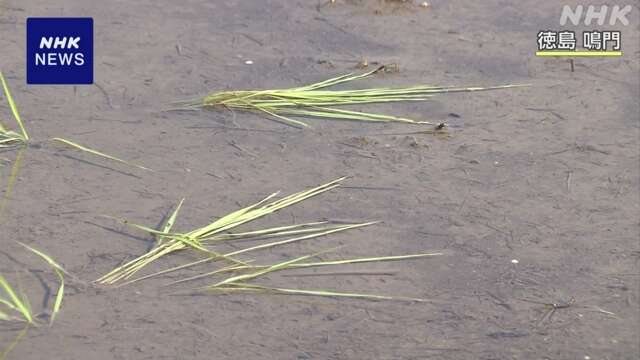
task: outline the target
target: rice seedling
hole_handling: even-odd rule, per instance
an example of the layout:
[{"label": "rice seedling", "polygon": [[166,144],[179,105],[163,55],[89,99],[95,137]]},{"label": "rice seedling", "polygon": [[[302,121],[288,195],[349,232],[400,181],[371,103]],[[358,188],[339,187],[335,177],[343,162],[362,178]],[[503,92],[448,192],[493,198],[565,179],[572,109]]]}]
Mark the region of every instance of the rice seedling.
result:
[{"label": "rice seedling", "polygon": [[7,182],[6,189],[5,187],[4,195],[0,201],[0,225],[2,222],[2,217],[7,204],[9,200],[14,186],[17,178],[18,173],[22,163],[22,159],[24,154],[24,147],[18,150],[15,161],[12,166]]},{"label": "rice seedling", "polygon": [[60,285],[56,294],[55,300],[53,306],[50,318],[50,324],[53,324],[56,316],[59,313],[64,295],[65,284],[64,275],[69,275],[67,271],[50,257],[46,254],[34,248],[20,242],[17,242],[21,245],[33,253],[37,255],[48,263],[54,271],[60,281]]},{"label": "rice seedling", "polygon": [[[7,148],[12,148],[29,145],[30,138],[23,122],[21,118],[16,104],[12,96],[7,83],[1,71],[0,74],[0,80],[6,98],[14,118],[21,132],[11,130],[0,122],[0,149]],[[57,137],[55,137],[48,140],[62,144],[80,151],[94,155],[102,158],[136,167],[145,170],[151,170],[143,166],[131,163],[121,159],[90,148],[79,144],[73,141]]]},{"label": "rice seedling", "polygon": [[[39,325],[32,311],[27,297],[23,294],[18,294],[5,278],[0,275],[0,287],[4,292],[6,296],[0,296],[0,304],[4,305],[6,310],[14,312],[12,316],[0,309],[0,320],[9,321],[20,321],[32,325]],[[42,259],[51,267],[58,278],[60,285],[56,294],[49,321],[51,325],[60,311],[64,294],[64,288],[65,284],[64,275],[69,275],[67,271],[49,256],[43,252],[20,242],[17,243],[22,246]]]},{"label": "rice seedling", "polygon": [[143,170],[152,171],[152,170],[144,166],[129,162],[113,156],[104,153],[84,146],[72,141],[57,137],[55,137],[50,139],[51,141],[55,141],[87,153],[106,159],[125,164],[131,166],[136,167]]},{"label": "rice seedling", "polygon": [[[340,265],[354,264],[374,262],[378,262],[395,261],[415,259],[419,258],[444,255],[442,253],[437,252],[433,253],[426,253],[405,255],[376,257],[366,257],[349,259],[320,261],[316,262],[290,263],[284,269],[294,269]],[[256,270],[261,270],[270,267],[269,265],[239,265],[237,266],[231,266],[219,269],[208,273],[204,273],[172,282],[166,285],[173,285],[217,275],[222,273],[243,271]]]},{"label": "rice seedling", "polygon": [[[350,229],[356,227],[366,226],[373,223],[349,224],[342,224],[338,225],[321,222],[301,224],[242,233],[227,233],[232,229],[249,222],[263,217],[282,209],[330,190],[336,188],[344,178],[340,178],[314,188],[296,193],[277,200],[272,200],[278,193],[273,193],[257,203],[233,212],[203,227],[184,233],[171,232],[174,221],[181,207],[182,202],[178,205],[166,223],[161,231],[125,221],[125,223],[140,230],[153,234],[156,238],[157,245],[147,253],[115,269],[97,280],[98,283],[111,284],[127,279],[149,264],[167,254],[186,249],[194,249],[206,256],[203,262],[207,261],[224,260],[236,264],[246,265],[244,261],[237,260],[235,256],[248,252],[304,240]],[[268,237],[291,236],[284,240],[260,245],[226,254],[214,251],[209,247],[217,242],[254,237],[259,236]]]},{"label": "rice seedling", "polygon": [[209,108],[220,108],[233,110],[250,111],[266,115],[292,126],[299,127],[308,127],[308,124],[292,117],[308,117],[344,120],[376,122],[396,122],[412,124],[430,124],[429,121],[412,119],[403,117],[342,109],[336,107],[380,103],[390,103],[412,101],[425,101],[437,94],[460,92],[468,92],[511,88],[521,85],[505,85],[486,87],[466,87],[421,85],[399,88],[391,88],[387,87],[352,90],[327,90],[326,88],[355,81],[369,77],[377,73],[387,71],[384,65],[374,70],[361,74],[350,73],[319,82],[304,86],[285,89],[226,91],[212,93],[198,100],[183,102],[184,109]]},{"label": "rice seedling", "polygon": [[0,311],[0,320],[7,321],[16,321],[25,322],[31,325],[34,321],[34,316],[32,313],[30,304],[27,297],[23,294],[18,294],[3,276],[0,275],[0,288],[5,292],[5,296],[0,297],[0,304],[4,305],[7,310],[11,311],[15,314],[9,315],[8,313]]},{"label": "rice seedling", "polygon": [[26,144],[29,139],[29,136],[20,117],[17,107],[12,97],[2,72],[0,72],[0,81],[2,84],[3,90],[12,113],[21,131],[20,133],[8,129],[0,123],[0,148],[3,148]]},{"label": "rice seedling", "polygon": [[[323,221],[281,226],[258,230],[239,232],[230,232],[239,226],[338,187],[344,178],[340,178],[304,191],[292,194],[278,200],[272,200],[279,193],[273,193],[257,203],[233,212],[203,227],[184,233],[173,231],[173,226],[184,201],[178,204],[159,230],[124,221],[129,226],[149,233],[155,237],[155,246],[148,252],[118,267],[95,281],[98,283],[112,285],[117,283],[121,286],[150,278],[216,261],[225,261],[229,265],[204,273],[175,281],[166,285],[173,285],[189,281],[231,273],[229,277],[211,285],[198,288],[197,291],[231,292],[276,293],[294,295],[303,295],[363,298],[377,300],[403,300],[418,301],[419,299],[314,289],[295,289],[265,286],[249,282],[265,275],[280,271],[304,268],[416,259],[442,255],[442,253],[425,253],[393,256],[367,257],[318,261],[308,261],[326,251],[300,257],[271,265],[251,265],[256,259],[240,259],[238,256],[257,251],[320,237],[335,233],[372,225],[378,222],[346,223],[334,223]],[[168,254],[190,249],[200,254],[202,259],[129,280],[133,275],[151,263]],[[262,241],[257,245],[247,247],[228,252],[213,250],[227,241],[248,240]],[[282,238],[276,241],[263,241],[273,238]]]},{"label": "rice seedling", "polygon": [[[350,292],[343,292],[331,290],[307,289],[297,289],[274,287],[259,285],[246,282],[249,280],[277,271],[299,268],[322,266],[351,264],[369,262],[395,261],[442,255],[442,253],[425,253],[419,254],[379,257],[359,258],[344,260],[335,260],[306,263],[302,262],[320,254],[314,254],[308,255],[272,265],[264,266],[248,266],[244,268],[238,267],[226,269],[224,271],[234,271],[252,269],[253,272],[232,276],[214,284],[198,288],[199,291],[236,292],[255,292],[313,296],[336,297],[359,298],[373,300],[394,300],[424,302],[428,300],[418,298],[391,296]],[[213,275],[210,273],[203,275],[208,276]],[[196,277],[194,277],[185,280],[192,280]]]},{"label": "rice seedling", "polygon": [[[0,288],[4,294],[0,293],[0,322],[12,322],[25,323],[24,327],[12,341],[0,354],[0,360],[4,359],[20,341],[24,337],[31,326],[39,326],[38,316],[33,313],[28,297],[21,291],[17,292],[1,274],[0,276]],[[60,311],[64,294],[64,274],[68,275],[67,271],[49,256],[41,251],[22,243],[17,242],[22,246],[42,259],[51,267],[58,278],[60,283],[49,318],[49,325],[52,325],[56,316]]]}]

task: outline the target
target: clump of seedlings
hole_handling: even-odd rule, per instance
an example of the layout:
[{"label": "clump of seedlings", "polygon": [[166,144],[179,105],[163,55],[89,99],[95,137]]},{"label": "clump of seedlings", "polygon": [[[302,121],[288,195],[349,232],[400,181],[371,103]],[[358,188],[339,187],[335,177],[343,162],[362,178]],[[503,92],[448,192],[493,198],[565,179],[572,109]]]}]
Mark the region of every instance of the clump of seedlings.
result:
[{"label": "clump of seedlings", "polygon": [[[275,200],[278,193],[274,193],[254,204],[233,212],[203,227],[187,232],[174,232],[173,227],[183,202],[180,202],[159,230],[125,221],[125,224],[154,235],[157,243],[149,252],[117,268],[95,281],[101,284],[129,284],[137,281],[204,264],[219,261],[227,265],[171,283],[175,284],[208,277],[232,274],[227,277],[210,285],[198,288],[199,291],[232,292],[266,292],[288,294],[342,297],[356,297],[374,299],[395,299],[419,301],[419,299],[323,290],[295,289],[266,286],[249,282],[259,277],[278,271],[293,269],[342,265],[371,262],[406,260],[441,255],[441,253],[425,253],[394,256],[354,258],[350,259],[315,261],[310,260],[327,251],[294,258],[286,261],[268,265],[254,265],[255,259],[240,258],[251,252],[268,249],[340,232],[372,225],[377,222],[345,223],[335,223],[323,221],[281,226],[258,230],[234,232],[237,227],[336,188],[344,178],[340,178],[328,183]],[[200,256],[199,260],[131,280],[132,276],[146,266],[166,255],[184,250],[189,250]],[[269,240],[268,242],[227,252],[220,251],[216,248],[226,242],[246,240]],[[279,238],[276,242],[268,239]]]},{"label": "clump of seedlings", "polygon": [[[31,141],[29,135],[21,118],[17,107],[2,72],[0,72],[0,80],[6,98],[14,118],[20,130],[19,132],[11,130],[0,122],[0,150],[10,148],[26,147]],[[137,167],[146,170],[150,170],[142,166],[131,163],[121,159],[84,146],[72,141],[58,137],[50,138],[50,140],[99,157]]]},{"label": "clump of seedlings", "polygon": [[[24,328],[12,342],[0,354],[0,359],[3,359],[17,344],[26,333],[30,326],[41,326],[39,315],[34,313],[31,306],[28,298],[22,291],[18,291],[6,280],[4,276],[0,275],[0,322],[15,323],[21,323],[25,324]],[[48,255],[41,251],[20,242],[18,243],[45,261],[51,268],[60,282],[49,317],[48,325],[52,325],[61,308],[65,289],[65,276],[69,273]]]},{"label": "clump of seedlings", "polygon": [[212,93],[199,100],[184,103],[185,108],[213,108],[249,111],[268,115],[287,124],[299,127],[305,127],[309,125],[292,117],[311,117],[329,119],[378,122],[398,122],[412,124],[430,124],[430,121],[418,120],[397,116],[343,109],[342,106],[359,105],[377,103],[390,103],[410,101],[425,101],[437,94],[457,92],[467,92],[511,88],[519,85],[507,85],[487,87],[465,87],[420,85],[408,87],[394,88],[384,87],[353,90],[327,90],[333,86],[348,83],[365,78],[380,72],[385,72],[387,68],[383,65],[374,70],[361,74],[350,73],[306,86],[283,89],[228,91],[224,91]]}]

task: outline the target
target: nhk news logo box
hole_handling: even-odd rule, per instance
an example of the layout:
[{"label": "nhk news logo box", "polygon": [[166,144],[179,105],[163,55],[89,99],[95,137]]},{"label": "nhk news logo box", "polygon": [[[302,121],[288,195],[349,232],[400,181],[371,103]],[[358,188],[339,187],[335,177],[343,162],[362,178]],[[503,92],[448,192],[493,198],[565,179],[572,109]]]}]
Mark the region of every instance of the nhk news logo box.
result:
[{"label": "nhk news logo box", "polygon": [[93,84],[93,18],[27,18],[26,58],[27,84]]}]

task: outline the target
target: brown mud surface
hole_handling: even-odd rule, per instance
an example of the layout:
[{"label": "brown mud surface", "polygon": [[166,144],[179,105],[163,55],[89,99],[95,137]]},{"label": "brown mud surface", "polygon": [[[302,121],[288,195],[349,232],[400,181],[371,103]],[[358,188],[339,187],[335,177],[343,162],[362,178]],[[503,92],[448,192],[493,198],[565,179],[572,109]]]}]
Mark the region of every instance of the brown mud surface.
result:
[{"label": "brown mud surface", "polygon": [[[629,26],[623,28],[623,58],[575,60],[573,73],[567,59],[534,58],[537,31],[558,28],[561,1],[432,1],[430,7],[383,1],[338,1],[332,5],[308,1],[193,1],[0,0],[0,65],[33,138],[62,136],[155,169],[151,174],[48,144],[25,149],[15,185],[0,221],[0,272],[23,284],[36,309],[41,309],[45,290],[37,275],[51,287],[56,281],[37,260],[13,241],[22,241],[46,251],[87,284],[71,284],[55,326],[32,329],[7,359],[635,359],[639,356],[639,205],[639,145],[640,83],[638,9],[632,11]],[[433,304],[273,295],[228,295],[176,296],[161,288],[167,277],[117,289],[89,285],[126,258],[144,253],[153,239],[101,216],[110,214],[154,227],[182,196],[187,199],[176,227],[189,230],[280,189],[288,194],[345,175],[351,177],[342,188],[288,209],[260,223],[268,225],[323,219],[383,220],[383,224],[264,252],[263,256],[279,260],[342,244],[341,256],[387,255],[442,250],[446,256],[411,261],[342,267],[318,272],[347,271],[387,272],[377,275],[270,277],[273,283],[300,288],[318,288],[429,298]],[[223,112],[166,112],[169,103],[215,90],[286,87],[319,81],[351,71],[364,57],[370,62],[399,63],[400,72],[381,75],[350,86],[412,85],[418,83],[458,85],[532,84],[525,88],[489,92],[442,95],[428,102],[372,107],[382,112],[451,123],[450,137],[426,135],[379,135],[420,130],[414,126],[307,119],[313,129],[299,130],[252,114]],[[95,23],[95,86],[25,86],[25,18],[33,16],[93,16]],[[0,152],[3,190],[17,152]],[[18,328],[0,323],[0,350],[18,334]],[[152,267],[156,270],[184,262],[191,256],[176,254]],[[545,303],[563,303],[576,301],[547,318]],[[0,107],[1,120],[12,123],[4,100]]]}]

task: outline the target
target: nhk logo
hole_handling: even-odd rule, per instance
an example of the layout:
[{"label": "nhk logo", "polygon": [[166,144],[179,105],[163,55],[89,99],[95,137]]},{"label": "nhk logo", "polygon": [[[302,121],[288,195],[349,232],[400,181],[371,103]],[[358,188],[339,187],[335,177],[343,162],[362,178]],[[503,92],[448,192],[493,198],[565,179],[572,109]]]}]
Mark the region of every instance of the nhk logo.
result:
[{"label": "nhk logo", "polygon": [[93,84],[93,18],[27,18],[27,84]]},{"label": "nhk logo", "polygon": [[[68,66],[72,64],[72,59],[74,65],[79,66],[84,65],[84,53],[72,53],[50,52],[40,52],[36,54],[35,61],[37,65],[49,65],[53,66],[57,65]],[[81,38],[79,37],[70,38],[62,37],[64,38],[55,37],[55,41],[53,37],[42,37],[40,43],[39,49],[79,49],[78,43]]]}]

